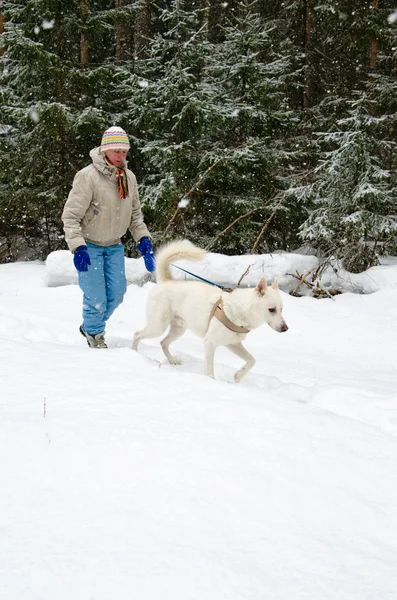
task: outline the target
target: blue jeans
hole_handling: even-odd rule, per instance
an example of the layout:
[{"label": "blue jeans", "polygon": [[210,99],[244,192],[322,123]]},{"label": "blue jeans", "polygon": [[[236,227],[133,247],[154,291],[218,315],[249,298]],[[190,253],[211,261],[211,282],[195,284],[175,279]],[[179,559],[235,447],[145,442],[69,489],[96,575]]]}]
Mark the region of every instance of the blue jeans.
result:
[{"label": "blue jeans", "polygon": [[78,272],[79,285],[83,293],[83,329],[90,334],[95,335],[104,331],[106,322],[123,299],[126,289],[126,283],[124,253],[124,247],[122,243],[105,247],[86,242],[91,262],[87,272]]}]

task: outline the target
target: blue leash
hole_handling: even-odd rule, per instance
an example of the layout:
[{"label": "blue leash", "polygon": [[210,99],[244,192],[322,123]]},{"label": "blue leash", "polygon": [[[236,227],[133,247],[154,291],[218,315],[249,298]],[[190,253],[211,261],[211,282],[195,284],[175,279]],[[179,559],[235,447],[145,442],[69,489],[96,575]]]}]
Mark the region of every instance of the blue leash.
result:
[{"label": "blue leash", "polygon": [[218,284],[212,282],[180,267],[170,262],[171,266],[172,266],[196,278],[206,283],[219,288],[225,291],[230,293],[232,290],[231,288],[227,288]]}]

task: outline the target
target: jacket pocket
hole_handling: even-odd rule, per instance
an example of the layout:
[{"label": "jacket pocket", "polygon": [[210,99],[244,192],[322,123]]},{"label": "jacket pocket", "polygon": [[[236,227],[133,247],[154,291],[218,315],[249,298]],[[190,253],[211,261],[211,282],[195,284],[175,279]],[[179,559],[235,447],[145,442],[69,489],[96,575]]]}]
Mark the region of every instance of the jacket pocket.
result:
[{"label": "jacket pocket", "polygon": [[100,215],[100,210],[98,205],[95,201],[92,201],[86,213],[83,218],[81,223],[81,227],[84,229],[94,220]]}]

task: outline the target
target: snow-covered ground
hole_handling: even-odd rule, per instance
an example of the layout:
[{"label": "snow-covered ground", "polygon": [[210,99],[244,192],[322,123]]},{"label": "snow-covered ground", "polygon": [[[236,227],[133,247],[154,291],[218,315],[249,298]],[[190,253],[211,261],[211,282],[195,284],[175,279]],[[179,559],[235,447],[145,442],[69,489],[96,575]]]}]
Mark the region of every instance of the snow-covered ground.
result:
[{"label": "snow-covered ground", "polygon": [[[346,293],[332,299],[294,298],[283,292],[284,315],[290,329],[281,336],[266,326],[249,334],[245,343],[258,362],[239,386],[231,382],[240,361],[222,348],[216,355],[216,380],[205,378],[202,343],[189,332],[173,346],[184,365],[175,368],[165,363],[157,340],[142,341],[139,354],[129,350],[133,332],[143,325],[147,295],[154,283],[129,286],[124,303],[111,318],[107,331],[108,351],[90,350],[78,332],[82,295],[76,284],[58,286],[65,271],[74,277],[69,253],[50,257],[47,266],[39,262],[0,265],[0,594],[1,600],[291,600],[394,600],[397,596],[397,268],[393,262],[360,277],[375,280],[377,292],[365,295]],[[220,283],[224,278],[224,257],[211,257],[207,273]],[[295,263],[277,274],[281,278]]]}]

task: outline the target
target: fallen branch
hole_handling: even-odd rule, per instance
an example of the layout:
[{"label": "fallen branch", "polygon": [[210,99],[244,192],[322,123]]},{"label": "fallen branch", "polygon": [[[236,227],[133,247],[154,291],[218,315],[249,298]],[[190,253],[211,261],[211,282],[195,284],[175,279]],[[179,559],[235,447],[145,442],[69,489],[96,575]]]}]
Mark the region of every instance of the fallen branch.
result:
[{"label": "fallen branch", "polygon": [[299,284],[289,295],[295,296],[298,290],[303,283],[311,290],[312,294],[316,297],[327,296],[334,301],[334,295],[339,295],[341,292],[338,290],[330,289],[332,290],[327,290],[323,288],[320,288],[317,280],[312,283],[307,281],[307,277],[314,272],[313,279],[316,274],[319,270],[319,267],[311,270],[305,274],[301,274],[296,270],[296,274],[290,273],[286,274],[299,280]]},{"label": "fallen branch", "polygon": [[[306,281],[306,278],[317,268],[313,268],[306,274],[305,275],[300,277],[300,280],[296,288],[290,293],[292,296],[296,296],[299,289],[303,283],[306,283],[308,285]],[[299,276],[299,274],[297,270],[298,275],[297,276],[293,275],[293,276],[298,278]]]}]

